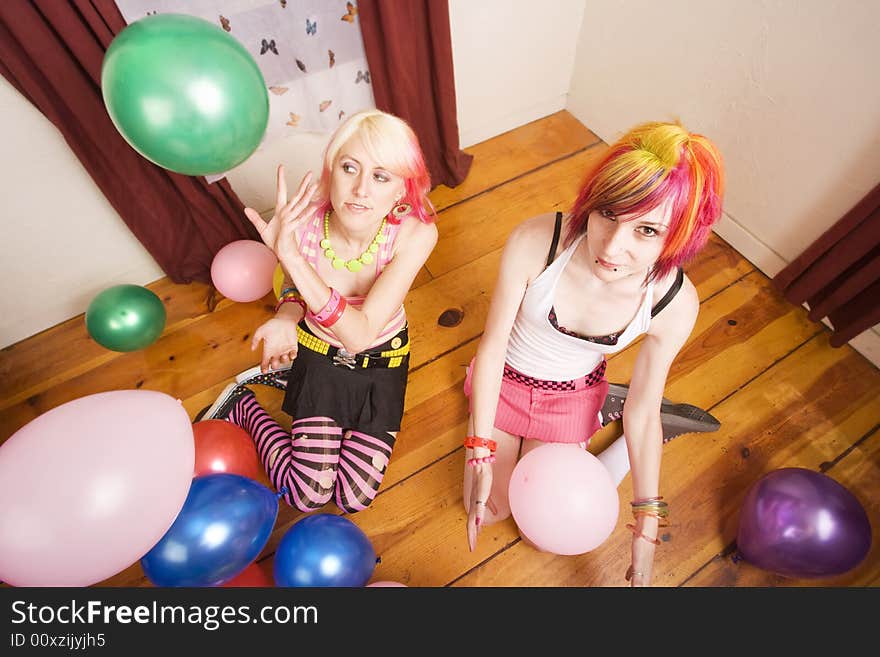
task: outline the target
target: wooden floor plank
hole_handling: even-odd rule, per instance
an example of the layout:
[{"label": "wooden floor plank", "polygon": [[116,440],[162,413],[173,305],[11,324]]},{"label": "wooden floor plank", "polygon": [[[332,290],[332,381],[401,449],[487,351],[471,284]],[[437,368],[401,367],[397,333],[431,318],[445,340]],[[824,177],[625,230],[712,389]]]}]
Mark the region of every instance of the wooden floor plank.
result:
[{"label": "wooden floor plank", "polygon": [[[84,315],[79,315],[54,327],[0,350],[0,411],[31,396],[100,365],[120,358],[123,354],[108,350],[91,339],[86,329]],[[146,286],[161,299],[166,311],[166,322],[163,337],[185,327],[211,311],[208,304],[210,287],[200,283],[179,286],[164,278]],[[227,307],[234,302],[218,297],[218,310]]]},{"label": "wooden floor plank", "polygon": [[731,553],[716,556],[686,582],[686,586],[710,587],[731,586],[741,587],[798,586],[874,586],[880,574],[880,526],[877,521],[880,517],[880,501],[874,493],[880,486],[880,431],[875,430],[862,442],[824,473],[845,487],[855,496],[866,511],[872,526],[872,540],[870,549],[864,560],[843,574],[818,578],[797,578],[783,576],[766,571],[746,561],[734,549]]},{"label": "wooden floor plank", "polygon": [[575,198],[580,181],[591,164],[595,163],[607,147],[597,145],[537,170],[447,210],[441,214],[438,225],[441,237],[425,266],[435,278],[503,246],[512,228],[532,216],[558,210],[567,211]]},{"label": "wooden floor plank", "polygon": [[491,189],[500,184],[596,144],[602,141],[578,121],[565,109],[465,149],[466,152],[474,156],[467,178],[453,189],[441,184],[431,192],[430,198],[437,210],[442,210],[456,203]]}]

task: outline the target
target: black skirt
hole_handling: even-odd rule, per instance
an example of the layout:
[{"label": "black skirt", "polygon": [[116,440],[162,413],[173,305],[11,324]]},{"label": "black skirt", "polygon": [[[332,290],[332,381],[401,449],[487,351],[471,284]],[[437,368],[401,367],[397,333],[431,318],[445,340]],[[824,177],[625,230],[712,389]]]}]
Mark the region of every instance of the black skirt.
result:
[{"label": "black skirt", "polygon": [[[330,357],[311,350],[300,344],[289,374],[282,409],[296,420],[318,416],[331,418],[344,430],[355,430],[375,437],[384,432],[399,432],[404,409],[404,401],[408,376],[409,354],[404,356],[399,366],[394,368],[376,367],[351,369],[343,365],[336,365]],[[370,353],[392,350],[391,342],[399,338],[395,345],[408,344],[408,329],[404,328],[389,341],[370,349]]]}]

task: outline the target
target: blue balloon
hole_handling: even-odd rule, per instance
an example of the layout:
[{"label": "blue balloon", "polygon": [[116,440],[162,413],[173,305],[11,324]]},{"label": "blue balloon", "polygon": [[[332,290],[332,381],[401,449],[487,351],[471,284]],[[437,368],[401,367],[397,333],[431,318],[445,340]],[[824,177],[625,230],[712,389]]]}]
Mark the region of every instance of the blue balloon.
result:
[{"label": "blue balloon", "polygon": [[294,524],[284,535],[277,549],[274,562],[274,578],[277,585],[285,587],[363,587],[370,580],[376,564],[376,556],[373,546],[362,530],[347,518],[326,513],[307,516]]},{"label": "blue balloon", "polygon": [[141,560],[141,565],[148,579],[157,586],[218,586],[235,577],[257,558],[269,539],[278,513],[278,498],[270,489],[255,481],[241,475],[226,473],[216,473],[194,478],[185,502],[175,521],[163,537]]}]

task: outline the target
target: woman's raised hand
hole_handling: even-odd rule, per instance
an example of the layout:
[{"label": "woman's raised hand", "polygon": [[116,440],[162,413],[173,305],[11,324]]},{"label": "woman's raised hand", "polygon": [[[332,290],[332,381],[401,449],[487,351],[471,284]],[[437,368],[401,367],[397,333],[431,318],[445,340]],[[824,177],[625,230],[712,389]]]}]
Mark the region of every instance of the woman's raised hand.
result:
[{"label": "woman's raised hand", "polygon": [[277,172],[277,191],[274,215],[267,223],[257,211],[249,207],[244,210],[246,215],[258,232],[262,240],[276,255],[280,260],[299,253],[293,231],[311,215],[308,211],[309,204],[316,190],[317,186],[311,182],[313,176],[311,170],[304,176],[294,197],[288,201],[286,184],[283,165],[279,165]]}]

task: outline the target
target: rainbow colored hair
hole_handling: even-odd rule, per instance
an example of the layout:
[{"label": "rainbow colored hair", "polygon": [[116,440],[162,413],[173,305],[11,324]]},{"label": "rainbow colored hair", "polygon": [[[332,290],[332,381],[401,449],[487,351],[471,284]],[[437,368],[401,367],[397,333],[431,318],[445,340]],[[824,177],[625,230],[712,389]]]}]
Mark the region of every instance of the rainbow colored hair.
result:
[{"label": "rainbow colored hair", "polygon": [[678,123],[649,122],[636,126],[610,147],[604,157],[588,175],[572,208],[572,220],[565,242],[569,244],[586,229],[591,212],[609,210],[616,215],[630,215],[625,220],[643,215],[664,203],[670,203],[669,227],[661,254],[649,273],[649,279],[660,279],[692,258],[705,244],[714,223],[720,218],[724,184],[722,159],[715,145],[704,136],[689,132]]},{"label": "rainbow colored hair", "polygon": [[[430,178],[417,137],[410,127],[402,118],[374,109],[362,111],[351,116],[339,126],[332,136],[324,152],[322,173],[315,197],[318,212],[322,214],[330,207],[329,191],[331,174],[335,159],[343,145],[354,136],[359,137],[370,156],[389,171],[404,178],[405,192],[399,203],[407,203],[413,207],[412,213],[425,223],[432,223],[436,218],[435,210],[428,197],[430,190]],[[402,221],[391,212],[387,218],[392,224]]]}]

